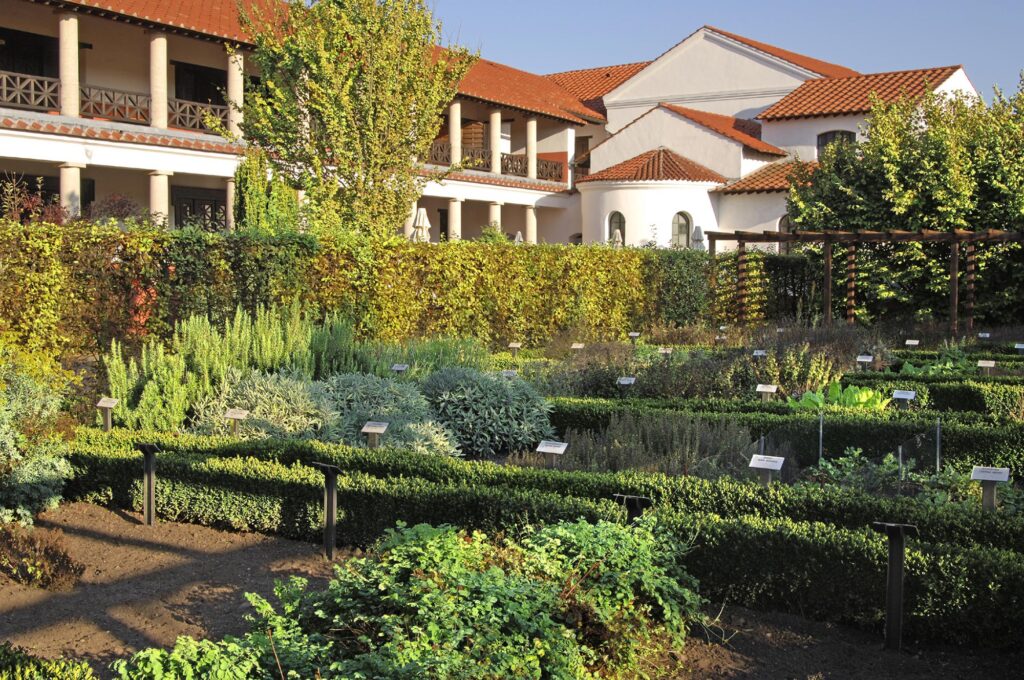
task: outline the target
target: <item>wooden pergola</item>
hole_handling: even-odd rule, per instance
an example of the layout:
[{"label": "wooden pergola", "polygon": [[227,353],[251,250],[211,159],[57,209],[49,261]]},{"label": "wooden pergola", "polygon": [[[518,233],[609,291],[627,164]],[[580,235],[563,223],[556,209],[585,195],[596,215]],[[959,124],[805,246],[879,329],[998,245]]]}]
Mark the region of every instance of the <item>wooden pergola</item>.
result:
[{"label": "wooden pergola", "polygon": [[999,230],[972,231],[956,230],[950,232],[926,230],[920,232],[902,231],[840,231],[818,232],[806,231],[784,232],[705,232],[710,254],[714,258],[718,241],[736,241],[738,255],[737,296],[738,316],[741,323],[747,319],[747,243],[823,243],[824,262],[823,283],[823,307],[825,326],[832,326],[833,245],[846,245],[846,322],[853,325],[856,302],[857,249],[859,245],[869,243],[901,243],[914,242],[950,244],[949,290],[950,294],[950,326],[952,335],[959,332],[959,279],[961,246],[965,248],[966,266],[965,274],[966,294],[966,331],[971,332],[974,326],[975,291],[976,283],[976,244],[981,243],[1024,241],[1024,233]]}]

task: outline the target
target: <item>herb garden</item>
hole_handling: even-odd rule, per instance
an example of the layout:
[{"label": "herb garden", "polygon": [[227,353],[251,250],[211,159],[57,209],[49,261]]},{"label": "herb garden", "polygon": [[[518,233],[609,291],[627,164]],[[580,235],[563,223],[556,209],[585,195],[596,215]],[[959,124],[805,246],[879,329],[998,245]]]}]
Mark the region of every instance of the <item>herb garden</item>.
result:
[{"label": "herb garden", "polygon": [[[685,649],[695,632],[713,629],[721,603],[842,624],[882,637],[887,624],[888,541],[874,523],[913,525],[904,556],[901,644],[923,649],[939,645],[1006,653],[1020,643],[1024,607],[1024,330],[994,310],[978,309],[987,332],[951,338],[942,323],[820,325],[812,318],[782,315],[762,303],[759,323],[736,324],[724,286],[737,260],[693,252],[476,244],[366,246],[311,238],[147,232],[78,224],[47,230],[4,222],[8,253],[35,248],[36,260],[9,258],[0,273],[5,320],[0,367],[0,572],[25,587],[77,592],[85,569],[58,536],[32,524],[39,513],[64,502],[138,513],[153,503],[154,521],[321,543],[327,519],[344,566],[325,582],[294,576],[281,580],[273,597],[252,593],[243,628],[228,636],[182,637],[171,647],[136,648],[100,665],[8,645],[0,648],[0,677],[596,677],[676,676],[667,651]],[[756,256],[760,290],[786,289],[793,256]],[[325,517],[325,465],[336,483],[336,514]],[[145,478],[142,451],[155,453],[152,486]],[[1006,469],[1005,483],[978,476],[978,469]],[[779,461],[769,475],[751,464],[761,459]],[[543,453],[555,441],[564,453]]]}]

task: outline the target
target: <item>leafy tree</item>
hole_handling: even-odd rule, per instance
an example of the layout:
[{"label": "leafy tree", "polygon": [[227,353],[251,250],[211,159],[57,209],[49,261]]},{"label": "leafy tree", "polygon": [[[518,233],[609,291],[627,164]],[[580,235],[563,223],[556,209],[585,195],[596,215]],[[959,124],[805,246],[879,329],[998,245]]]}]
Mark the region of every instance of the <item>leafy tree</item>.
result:
[{"label": "leafy tree", "polygon": [[278,170],[306,192],[312,228],[322,231],[352,230],[378,237],[393,235],[426,181],[415,160],[426,155],[440,125],[442,112],[474,59],[464,48],[439,49],[441,28],[423,0],[320,0],[310,3],[292,0],[287,3],[268,3],[242,16],[255,45],[252,57],[261,75],[245,95],[243,131],[248,143],[265,151]]}]

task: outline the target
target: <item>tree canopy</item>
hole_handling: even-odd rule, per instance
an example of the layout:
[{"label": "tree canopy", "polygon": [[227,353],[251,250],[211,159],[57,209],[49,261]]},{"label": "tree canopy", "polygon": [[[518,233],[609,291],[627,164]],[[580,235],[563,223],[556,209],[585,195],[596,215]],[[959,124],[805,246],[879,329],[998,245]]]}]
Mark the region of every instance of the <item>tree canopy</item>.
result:
[{"label": "tree canopy", "polygon": [[475,57],[462,48],[439,49],[441,29],[423,0],[320,0],[310,3],[294,0],[285,3],[268,3],[242,16],[255,45],[251,58],[260,75],[248,85],[244,103],[242,131],[248,144],[265,152],[275,168],[297,188],[305,191],[311,228],[326,231],[355,231],[380,238],[395,234],[427,179],[417,165],[417,158],[425,157],[441,125],[441,115]]}]

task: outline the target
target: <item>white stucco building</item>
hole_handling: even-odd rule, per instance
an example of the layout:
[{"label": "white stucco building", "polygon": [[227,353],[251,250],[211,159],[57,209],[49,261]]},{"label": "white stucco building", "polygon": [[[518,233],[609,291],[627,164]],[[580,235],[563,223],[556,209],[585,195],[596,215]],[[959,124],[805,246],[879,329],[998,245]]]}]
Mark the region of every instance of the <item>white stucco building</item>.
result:
[{"label": "white stucco building", "polygon": [[[429,183],[415,208],[427,210],[433,240],[475,237],[486,224],[498,224],[510,237],[519,231],[527,242],[607,242],[617,230],[627,244],[692,245],[695,229],[725,231],[775,231],[784,215],[787,177],[795,162],[815,161],[819,147],[833,139],[858,134],[873,93],[884,98],[938,91],[974,91],[962,68],[950,67],[867,75],[705,25],[652,61],[542,76],[481,59],[462,82],[424,166],[444,167],[461,158],[462,168],[442,181]],[[111,194],[126,196],[177,226],[198,218],[232,226],[233,176],[244,141],[229,142],[205,129],[209,112],[237,131],[240,114],[227,103],[243,101],[245,78],[258,77],[245,57],[250,46],[233,0],[0,0],[0,174],[40,179],[72,214]],[[413,217],[399,228],[411,234]]]}]

